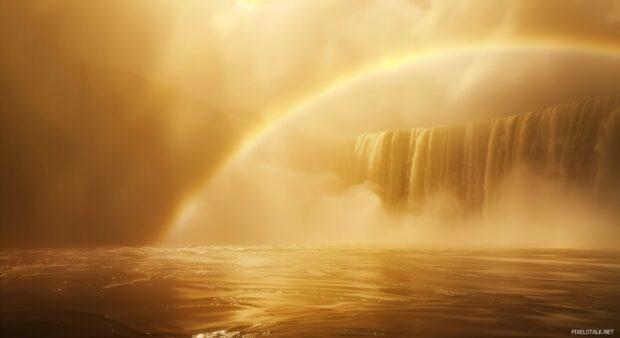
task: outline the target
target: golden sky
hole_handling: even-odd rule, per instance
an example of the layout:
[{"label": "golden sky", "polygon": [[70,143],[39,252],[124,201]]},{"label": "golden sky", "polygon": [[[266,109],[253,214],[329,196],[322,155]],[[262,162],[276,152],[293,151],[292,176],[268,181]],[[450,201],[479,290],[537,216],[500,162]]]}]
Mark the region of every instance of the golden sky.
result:
[{"label": "golden sky", "polygon": [[[281,127],[283,116],[299,116],[298,126],[332,135],[350,135],[379,128],[406,127],[503,115],[588,97],[617,94],[620,80],[620,4],[616,1],[417,1],[395,0],[373,1],[267,0],[263,1],[65,0],[1,1],[0,6],[0,138],[1,183],[0,238],[2,245],[43,245],[138,244],[151,243],[164,235],[186,204],[208,188],[215,172],[221,173],[245,149]],[[221,240],[235,242],[234,236],[226,235]]]}]

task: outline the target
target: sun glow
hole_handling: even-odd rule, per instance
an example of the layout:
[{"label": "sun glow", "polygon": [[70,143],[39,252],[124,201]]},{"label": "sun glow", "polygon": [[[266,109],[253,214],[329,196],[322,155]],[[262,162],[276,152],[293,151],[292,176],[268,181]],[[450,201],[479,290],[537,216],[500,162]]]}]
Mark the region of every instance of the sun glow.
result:
[{"label": "sun glow", "polygon": [[260,4],[264,2],[264,0],[263,1],[259,0],[236,0],[235,5],[238,10],[245,11],[250,11],[256,9]]}]

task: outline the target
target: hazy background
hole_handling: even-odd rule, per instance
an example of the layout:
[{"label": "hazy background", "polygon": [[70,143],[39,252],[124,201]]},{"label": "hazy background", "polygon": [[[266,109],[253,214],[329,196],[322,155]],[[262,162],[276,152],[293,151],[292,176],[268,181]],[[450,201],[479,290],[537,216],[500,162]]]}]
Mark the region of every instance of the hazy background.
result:
[{"label": "hazy background", "polygon": [[[617,94],[620,87],[620,4],[616,1],[202,1],[173,2],[152,0],[38,1],[21,2],[2,0],[0,6],[0,242],[2,246],[150,244],[154,243],[239,244],[363,241],[391,232],[376,225],[392,224],[391,215],[380,212],[379,199],[363,187],[348,187],[321,164],[342,137],[388,128],[440,124],[506,115],[585,98]],[[422,51],[431,55],[412,62],[406,62]],[[240,157],[235,155],[241,144],[251,144]],[[551,189],[549,198],[565,198]],[[421,232],[410,237],[426,238]],[[400,229],[394,237],[404,237]]]},{"label": "hazy background", "polygon": [[[166,243],[200,243],[206,240],[217,244],[240,243],[246,244],[265,243],[283,245],[292,243],[329,244],[377,243],[385,245],[413,245],[426,247],[467,246],[568,247],[616,247],[615,237],[618,233],[617,215],[603,208],[577,187],[566,188],[560,180],[538,176],[523,170],[509,176],[500,189],[498,201],[480,217],[460,218],[461,206],[454,196],[438,194],[427,205],[421,214],[403,214],[387,209],[371,185],[352,185],[352,137],[363,133],[417,126],[451,125],[519,113],[586,98],[612,95],[620,91],[620,58],[574,50],[523,49],[476,52],[435,58],[364,78],[325,96],[302,108],[262,136],[217,174],[180,214]],[[495,69],[506,69],[499,78]]]}]

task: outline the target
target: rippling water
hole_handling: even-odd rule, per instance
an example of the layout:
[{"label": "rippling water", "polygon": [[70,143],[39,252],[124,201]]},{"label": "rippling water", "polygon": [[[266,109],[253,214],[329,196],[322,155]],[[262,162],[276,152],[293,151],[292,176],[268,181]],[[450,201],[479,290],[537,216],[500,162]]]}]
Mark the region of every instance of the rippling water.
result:
[{"label": "rippling water", "polygon": [[0,251],[0,334],[4,337],[205,337],[310,336],[416,336],[495,337],[500,336],[567,337],[573,328],[620,328],[620,280],[620,253],[589,251],[541,250],[511,251],[440,251],[340,248],[227,248],[194,247],[190,248],[135,248],[23,251]]}]

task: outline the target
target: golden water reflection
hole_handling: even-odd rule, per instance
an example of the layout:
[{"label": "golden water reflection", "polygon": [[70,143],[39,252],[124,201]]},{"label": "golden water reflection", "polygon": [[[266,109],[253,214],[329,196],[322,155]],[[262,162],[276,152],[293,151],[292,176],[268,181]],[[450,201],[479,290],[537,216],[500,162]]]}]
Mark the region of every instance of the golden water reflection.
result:
[{"label": "golden water reflection", "polygon": [[43,334],[52,337],[105,336],[192,337],[317,336],[452,336],[491,337],[515,335],[538,337],[568,336],[572,328],[612,328],[620,314],[620,253],[592,251],[550,250],[468,250],[464,251],[361,248],[231,248],[194,247],[190,248],[133,248],[35,251],[5,251],[1,253],[0,296],[0,336],[34,337]]}]

